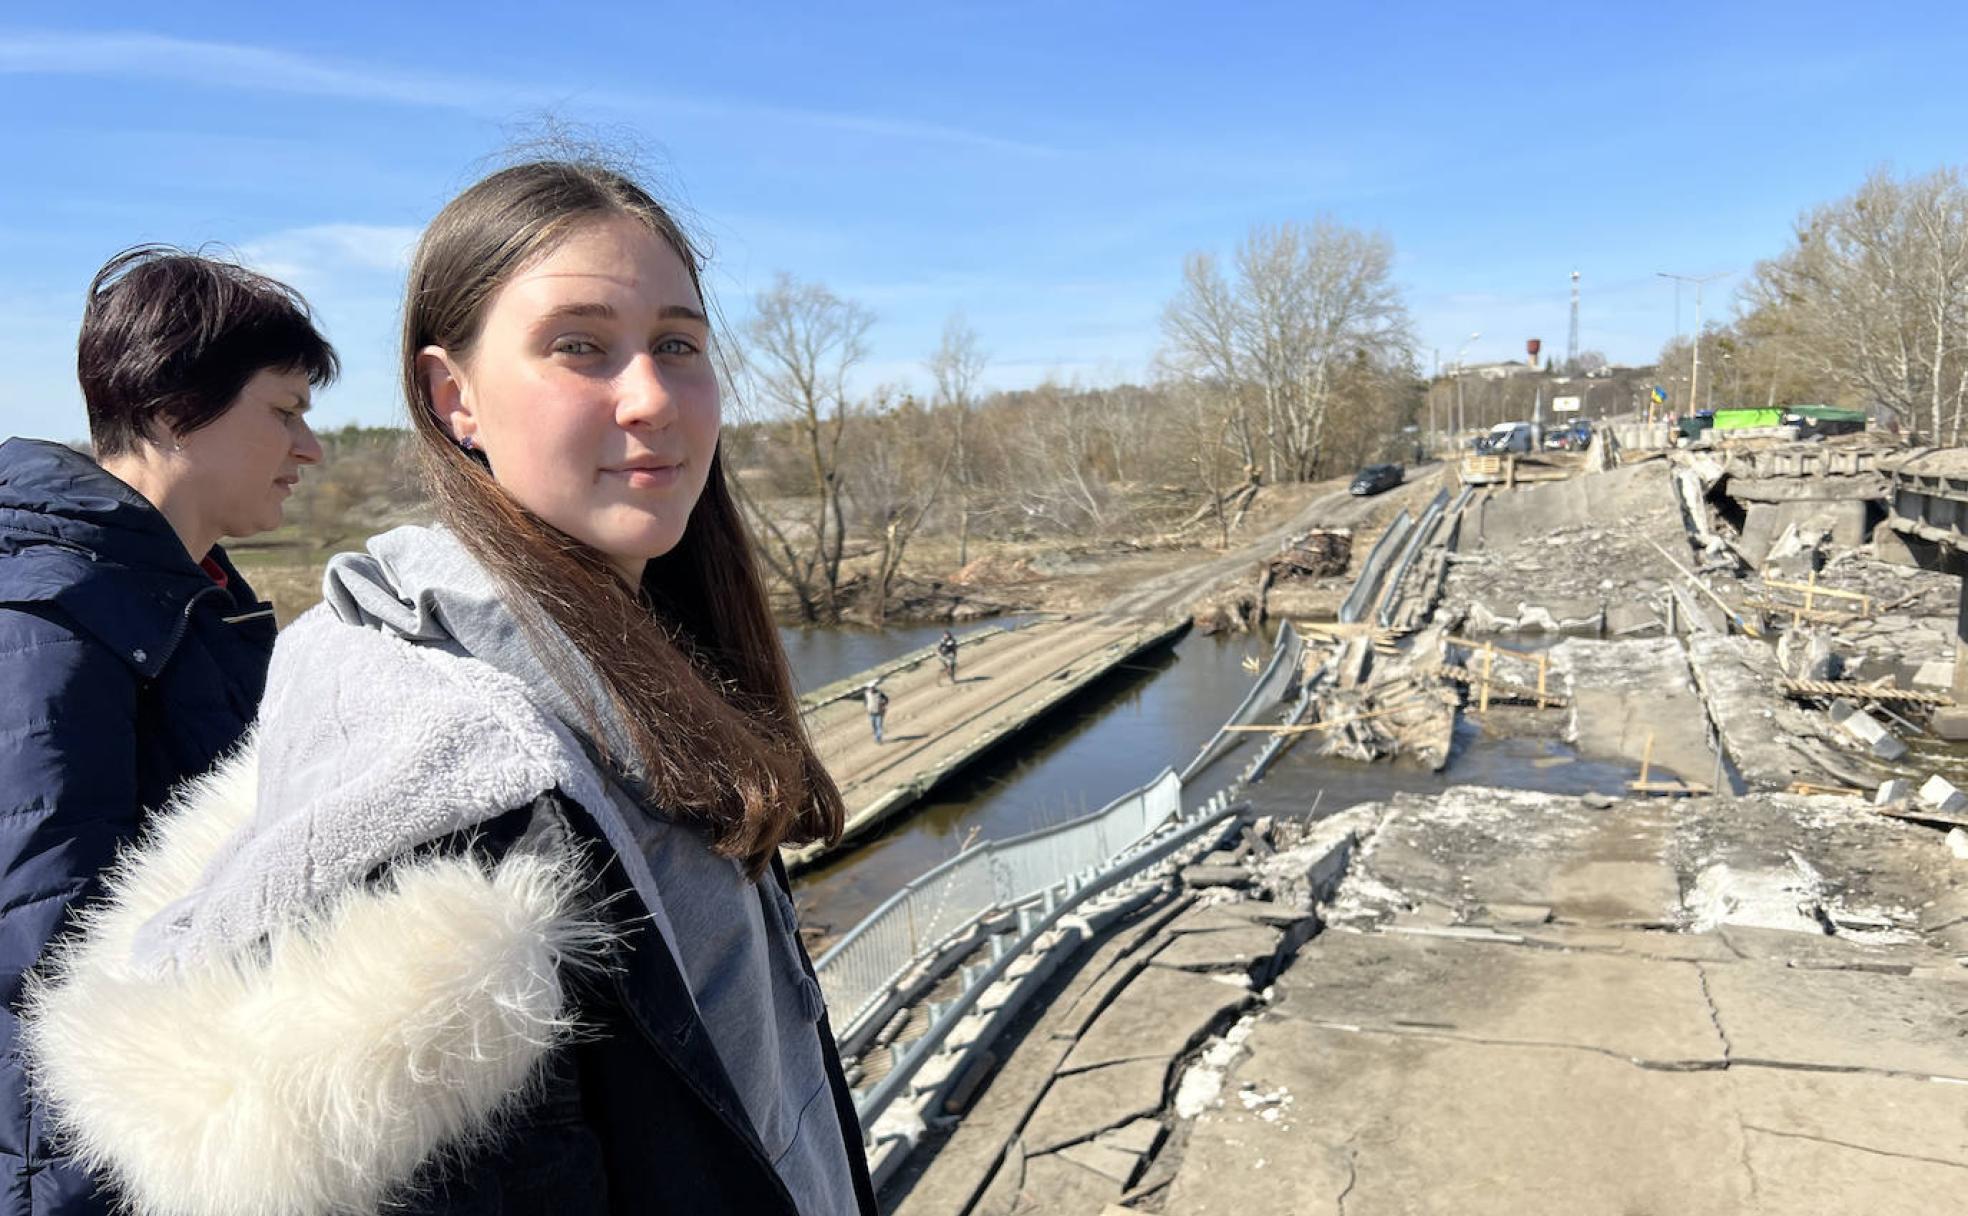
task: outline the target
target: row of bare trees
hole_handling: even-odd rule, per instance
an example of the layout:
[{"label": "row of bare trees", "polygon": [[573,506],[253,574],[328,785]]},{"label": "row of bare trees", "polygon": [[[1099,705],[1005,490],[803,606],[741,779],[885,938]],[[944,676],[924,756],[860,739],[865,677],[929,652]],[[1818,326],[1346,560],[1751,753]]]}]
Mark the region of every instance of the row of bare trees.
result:
[{"label": "row of bare trees", "polygon": [[1221,545],[1261,484],[1325,477],[1384,451],[1419,408],[1407,312],[1391,276],[1393,249],[1387,238],[1322,221],[1255,228],[1237,250],[1229,278],[1208,253],[1188,258],[1181,292],[1167,307],[1160,378],[1151,385],[1082,386],[1048,382],[1026,390],[983,392],[989,357],[962,317],[952,317],[924,365],[932,391],[927,401],[887,386],[853,398],[847,386],[866,357],[870,312],[822,286],[783,275],[757,299],[732,368],[762,420],[733,430],[726,446],[771,572],[803,620],[838,620],[855,594],[881,619],[911,541],[924,534],[954,541],[954,565],[970,563],[976,540],[1182,528],[1210,520]]},{"label": "row of bare trees", "polygon": [[924,366],[933,390],[927,401],[886,386],[853,399],[847,386],[866,355],[871,313],[820,285],[782,276],[755,300],[734,371],[764,420],[734,430],[726,444],[768,565],[802,619],[839,620],[850,593],[863,596],[880,619],[910,543],[921,534],[954,540],[956,567],[971,562],[976,540],[1181,528],[1209,521],[1221,545],[1261,484],[1316,479],[1384,454],[1420,408],[1408,314],[1392,278],[1393,250],[1388,238],[1321,221],[1254,228],[1236,251],[1227,277],[1212,254],[1193,254],[1185,264],[1182,288],[1165,312],[1161,375],[1153,385],[1082,386],[1048,382],[1029,390],[983,392],[989,357],[964,319],[953,316]]},{"label": "row of bare trees", "polygon": [[1850,195],[1810,210],[1800,218],[1784,251],[1758,264],[1740,292],[1735,318],[1669,344],[1662,354],[1662,376],[1686,380],[1696,340],[1701,343],[1701,402],[1762,406],[1815,402],[1884,409],[1906,428],[1919,430],[1939,443],[1960,444],[1968,424],[1968,186],[1958,168],[1948,167],[1902,179],[1883,169],[1872,174]]}]

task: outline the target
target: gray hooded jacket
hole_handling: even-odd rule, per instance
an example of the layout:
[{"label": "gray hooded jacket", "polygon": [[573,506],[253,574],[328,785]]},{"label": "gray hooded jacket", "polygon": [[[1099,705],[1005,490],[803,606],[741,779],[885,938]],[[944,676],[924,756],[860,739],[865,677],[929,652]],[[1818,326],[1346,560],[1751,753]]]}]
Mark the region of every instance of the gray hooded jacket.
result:
[{"label": "gray hooded jacket", "polygon": [[[701,834],[640,804],[594,763],[572,723],[584,721],[533,652],[487,571],[445,530],[411,526],[375,537],[366,553],[337,556],[326,573],[325,602],[289,627],[278,642],[259,724],[245,760],[214,776],[112,882],[117,899],[71,950],[37,999],[35,1051],[85,1153],[140,1194],[144,1163],[131,1161],[118,1121],[141,1102],[116,1102],[96,1136],[86,1098],[103,1086],[92,1044],[121,1032],[100,1016],[127,988],[230,993],[243,961],[272,951],[268,973],[289,967],[319,986],[338,922],[366,916],[364,880],[397,859],[558,791],[587,809],[615,852],[689,986],[691,998],[767,1155],[803,1213],[859,1210],[816,1029],[821,994],[802,964],[791,903],[776,882],[749,883],[735,861],[712,854]],[[538,998],[543,1010],[533,1029],[475,1029],[464,1057],[453,1047],[429,1069],[471,1065],[499,1035],[538,1045],[565,1037],[561,1005],[522,977],[513,994],[488,1001],[498,1019]],[[544,896],[558,925],[566,916],[565,825],[537,822],[516,848],[550,858]],[[552,961],[595,946],[566,931],[543,942]],[[435,1119],[405,1100],[417,1136],[438,1136]],[[285,945],[301,925],[308,928],[307,956]],[[193,838],[197,866],[168,856]],[[375,1166],[361,1185],[384,1185],[389,1167]],[[318,1066],[299,1062],[295,1074],[318,1075]],[[594,704],[608,704],[590,673]],[[416,894],[438,908],[441,892]]]}]

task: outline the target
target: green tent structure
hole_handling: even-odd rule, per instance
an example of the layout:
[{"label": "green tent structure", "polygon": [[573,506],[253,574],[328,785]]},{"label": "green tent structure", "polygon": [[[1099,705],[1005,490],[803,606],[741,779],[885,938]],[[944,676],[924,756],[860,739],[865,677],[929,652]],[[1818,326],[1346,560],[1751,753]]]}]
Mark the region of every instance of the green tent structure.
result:
[{"label": "green tent structure", "polygon": [[1799,404],[1770,408],[1719,408],[1714,411],[1714,429],[1717,433],[1732,431],[1793,425],[1798,427],[1800,436],[1826,436],[1858,432],[1866,429],[1867,417],[1865,411],[1820,404]]}]

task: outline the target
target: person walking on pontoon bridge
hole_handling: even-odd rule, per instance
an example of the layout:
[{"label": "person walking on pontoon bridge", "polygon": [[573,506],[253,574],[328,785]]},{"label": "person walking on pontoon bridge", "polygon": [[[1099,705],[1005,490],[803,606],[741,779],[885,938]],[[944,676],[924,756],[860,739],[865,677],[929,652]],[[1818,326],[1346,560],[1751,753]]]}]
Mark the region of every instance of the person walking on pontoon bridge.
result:
[{"label": "person walking on pontoon bridge", "polygon": [[869,717],[874,741],[878,744],[884,743],[884,717],[889,701],[888,695],[880,688],[880,681],[876,680],[869,683],[864,690],[864,705]]},{"label": "person walking on pontoon bridge", "polygon": [[936,651],[942,663],[945,673],[953,685],[957,683],[958,641],[947,628],[937,644]]}]

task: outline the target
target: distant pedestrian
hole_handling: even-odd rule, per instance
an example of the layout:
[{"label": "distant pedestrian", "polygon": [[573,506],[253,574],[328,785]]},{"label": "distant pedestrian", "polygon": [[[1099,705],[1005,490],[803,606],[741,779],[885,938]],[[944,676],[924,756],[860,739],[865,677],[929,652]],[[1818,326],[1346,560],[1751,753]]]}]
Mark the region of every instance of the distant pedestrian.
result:
[{"label": "distant pedestrian", "polygon": [[879,681],[872,681],[864,688],[864,705],[870,720],[873,737],[877,744],[884,744],[884,716],[889,703],[888,695],[880,688]]},{"label": "distant pedestrian", "polygon": [[953,686],[957,681],[958,642],[950,631],[946,629],[937,644],[936,651],[942,663],[945,672]]}]

